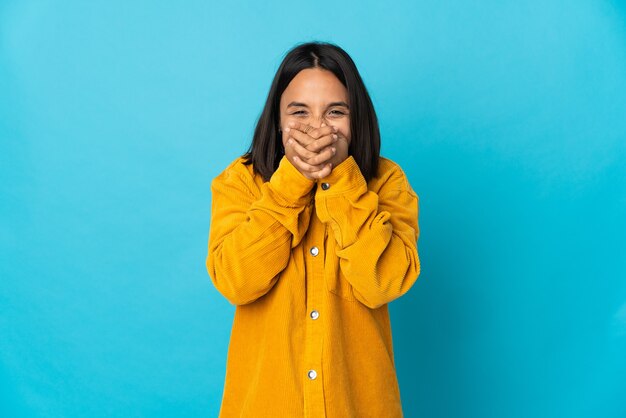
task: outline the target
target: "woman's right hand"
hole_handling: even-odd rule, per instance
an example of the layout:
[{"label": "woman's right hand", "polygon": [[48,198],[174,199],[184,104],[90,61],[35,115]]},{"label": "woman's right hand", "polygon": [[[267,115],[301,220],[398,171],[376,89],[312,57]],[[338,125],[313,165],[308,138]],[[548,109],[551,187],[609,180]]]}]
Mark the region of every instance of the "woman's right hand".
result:
[{"label": "woman's right hand", "polygon": [[314,128],[309,125],[291,121],[283,131],[283,136],[282,138],[286,156],[293,165],[307,178],[313,180],[327,176],[332,170],[332,165],[330,161],[337,151],[334,145],[337,140],[336,129],[334,126],[328,126],[324,123],[318,128]]}]

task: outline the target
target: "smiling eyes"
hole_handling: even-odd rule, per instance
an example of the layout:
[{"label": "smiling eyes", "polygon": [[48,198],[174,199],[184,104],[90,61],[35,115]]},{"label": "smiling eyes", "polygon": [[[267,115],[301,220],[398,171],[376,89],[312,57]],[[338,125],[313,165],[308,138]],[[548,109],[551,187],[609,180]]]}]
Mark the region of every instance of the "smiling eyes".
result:
[{"label": "smiling eyes", "polygon": [[[336,112],[335,115],[342,116],[340,115],[345,115],[345,113],[341,111],[337,110],[332,110],[330,113]],[[305,111],[299,110],[301,111],[297,111],[293,113],[292,114],[292,115],[296,115],[305,113]]]}]

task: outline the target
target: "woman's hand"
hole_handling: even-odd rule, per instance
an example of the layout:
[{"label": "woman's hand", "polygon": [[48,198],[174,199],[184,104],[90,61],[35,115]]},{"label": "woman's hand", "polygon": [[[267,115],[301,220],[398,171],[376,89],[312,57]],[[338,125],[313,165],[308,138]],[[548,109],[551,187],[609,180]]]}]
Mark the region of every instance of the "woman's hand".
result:
[{"label": "woman's hand", "polygon": [[330,173],[332,169],[330,160],[335,153],[333,145],[336,139],[332,137],[334,130],[332,126],[325,126],[315,129],[309,125],[292,121],[288,125],[283,131],[283,143],[285,150],[285,154],[295,167],[306,177],[310,179],[322,178]]},{"label": "woman's hand", "polygon": [[310,179],[322,178],[330,174],[333,168],[346,159],[348,155],[348,140],[333,126],[327,126],[323,123],[320,128],[314,128],[309,125],[291,121],[284,130],[283,141],[286,156],[304,176]]}]

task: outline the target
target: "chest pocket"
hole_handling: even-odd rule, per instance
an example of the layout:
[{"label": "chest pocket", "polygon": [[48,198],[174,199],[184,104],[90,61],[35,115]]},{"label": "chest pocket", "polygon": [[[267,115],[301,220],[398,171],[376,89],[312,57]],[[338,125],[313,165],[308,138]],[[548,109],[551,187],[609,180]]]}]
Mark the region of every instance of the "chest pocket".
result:
[{"label": "chest pocket", "polygon": [[326,226],[324,234],[324,247],[325,263],[324,274],[326,286],[329,292],[335,296],[350,301],[355,301],[356,299],[354,295],[353,288],[349,281],[345,277],[342,272],[339,265],[339,257],[335,254],[336,248],[336,242],[329,226]]}]

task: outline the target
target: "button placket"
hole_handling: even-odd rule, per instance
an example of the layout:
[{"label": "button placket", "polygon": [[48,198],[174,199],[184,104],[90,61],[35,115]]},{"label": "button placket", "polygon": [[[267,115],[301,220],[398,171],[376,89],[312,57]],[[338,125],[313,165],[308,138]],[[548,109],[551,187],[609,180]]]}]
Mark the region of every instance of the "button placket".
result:
[{"label": "button placket", "polygon": [[306,272],[307,276],[306,305],[308,315],[305,319],[306,325],[305,369],[306,377],[302,377],[305,381],[304,396],[305,416],[312,417],[320,416],[320,411],[324,411],[324,399],[322,353],[322,346],[324,338],[324,322],[319,320],[324,301],[324,262],[323,251],[325,227],[313,213],[309,229],[309,239],[305,248]]},{"label": "button placket", "polygon": [[[315,257],[316,256],[319,254],[319,250],[317,246],[314,246],[310,248],[310,254]],[[312,312],[311,310],[310,316],[313,320],[317,319],[319,317],[319,313],[317,310],[313,310]]]}]

